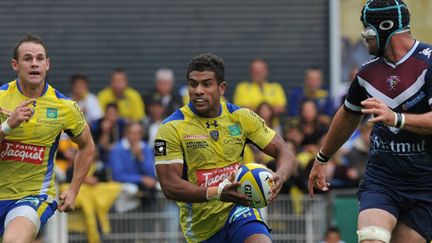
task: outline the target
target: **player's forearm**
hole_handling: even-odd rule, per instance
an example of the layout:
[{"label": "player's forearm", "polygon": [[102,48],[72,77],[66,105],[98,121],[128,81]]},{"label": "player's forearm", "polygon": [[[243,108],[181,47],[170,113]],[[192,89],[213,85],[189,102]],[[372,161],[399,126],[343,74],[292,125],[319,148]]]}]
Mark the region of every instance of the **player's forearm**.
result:
[{"label": "player's forearm", "polygon": [[281,149],[277,151],[278,155],[276,160],[276,164],[277,168],[276,169],[276,173],[281,177],[282,181],[285,181],[291,177],[294,173],[296,166],[296,161],[295,156],[291,153],[287,147],[288,146],[283,146]]},{"label": "player's forearm", "polygon": [[354,114],[347,112],[342,106],[337,112],[334,117],[328,132],[324,139],[324,141],[321,150],[324,154],[328,156],[332,156],[349,138],[357,127],[363,115]]},{"label": "player's forearm", "polygon": [[162,187],[163,192],[167,199],[182,202],[198,203],[202,202],[206,202],[208,201],[206,197],[207,189],[206,187],[201,187],[194,185],[191,183],[182,179],[178,180],[164,183],[163,180],[160,180]]},{"label": "player's forearm", "polygon": [[421,114],[411,114],[403,113],[405,117],[405,124],[403,128],[403,129],[416,133],[425,135],[429,135],[432,134],[432,112],[427,112],[429,113]]},{"label": "player's forearm", "polygon": [[74,162],[74,166],[73,177],[70,185],[70,189],[75,192],[78,193],[81,185],[85,178],[93,161],[95,149],[94,143],[90,140],[83,148],[79,150],[78,151],[75,157]]}]

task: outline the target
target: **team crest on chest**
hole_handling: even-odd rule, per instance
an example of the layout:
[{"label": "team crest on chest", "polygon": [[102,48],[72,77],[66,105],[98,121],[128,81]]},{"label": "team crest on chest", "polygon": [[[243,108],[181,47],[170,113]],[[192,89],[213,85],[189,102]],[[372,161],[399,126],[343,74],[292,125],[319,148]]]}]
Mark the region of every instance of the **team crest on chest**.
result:
[{"label": "team crest on chest", "polygon": [[219,131],[217,130],[211,130],[210,133],[211,138],[215,141],[218,141],[219,137]]},{"label": "team crest on chest", "polygon": [[394,75],[393,75],[389,77],[386,82],[388,84],[389,88],[389,90],[394,90],[396,85],[400,82],[400,80],[398,76]]}]

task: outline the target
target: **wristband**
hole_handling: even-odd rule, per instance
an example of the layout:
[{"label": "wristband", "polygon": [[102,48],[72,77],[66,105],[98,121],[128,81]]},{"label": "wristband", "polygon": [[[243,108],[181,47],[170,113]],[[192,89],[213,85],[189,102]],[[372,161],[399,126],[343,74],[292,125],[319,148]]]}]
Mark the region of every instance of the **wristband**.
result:
[{"label": "wristband", "polygon": [[12,129],[8,124],[8,119],[7,119],[2,123],[1,124],[1,130],[4,134],[8,134]]},{"label": "wristband", "polygon": [[404,127],[405,123],[405,116],[402,112],[401,114],[401,122],[400,129],[402,129]]},{"label": "wristband", "polygon": [[233,183],[230,180],[226,179],[220,183],[217,187],[208,187],[206,193],[206,199],[209,201],[220,200],[221,195],[224,188],[226,186]]},{"label": "wristband", "polygon": [[400,129],[402,129],[404,127],[405,123],[405,115],[402,113],[398,113],[394,112],[395,116],[395,123],[394,127]]},{"label": "wristband", "polygon": [[321,149],[317,154],[316,156],[316,160],[317,160],[319,164],[328,164],[326,163],[330,160],[330,156],[328,156],[323,153],[322,153]]}]

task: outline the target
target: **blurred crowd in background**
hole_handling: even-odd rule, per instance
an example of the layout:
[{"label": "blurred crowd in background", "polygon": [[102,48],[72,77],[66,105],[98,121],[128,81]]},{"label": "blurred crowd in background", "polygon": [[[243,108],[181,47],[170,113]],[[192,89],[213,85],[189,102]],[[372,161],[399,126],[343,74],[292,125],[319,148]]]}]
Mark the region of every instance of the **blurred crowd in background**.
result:
[{"label": "blurred crowd in background", "polygon": [[[90,238],[88,242],[99,242],[98,232],[110,232],[109,224],[104,218],[110,210],[125,212],[140,207],[145,208],[151,206],[159,188],[155,171],[153,152],[153,142],[159,126],[168,115],[189,102],[187,83],[181,78],[176,86],[176,77],[170,68],[161,68],[156,71],[154,77],[154,88],[150,90],[137,90],[129,86],[127,71],[120,68],[112,70],[106,87],[96,94],[92,93],[88,88],[92,78],[84,74],[75,74],[70,77],[70,97],[78,103],[86,118],[98,149],[91,169],[77,199],[77,207],[82,208],[85,224],[71,222],[70,228],[85,226]],[[223,102],[230,102],[238,106],[248,108],[260,115],[267,124],[284,138],[292,153],[296,155],[298,166],[296,174],[285,183],[281,192],[300,200],[307,191],[307,178],[322,139],[328,129],[333,115],[342,104],[349,85],[349,81],[333,99],[325,88],[322,70],[317,67],[311,67],[305,70],[302,86],[292,89],[289,98],[278,80],[269,80],[269,67],[264,59],[255,59],[250,62],[249,76],[235,86],[233,97],[223,97]],[[369,135],[372,127],[364,121],[354,135],[330,161],[327,167],[327,178],[331,178],[332,188],[356,188],[364,172],[369,145]],[[56,173],[62,188],[66,188],[72,177],[73,169],[73,160],[77,148],[67,135],[63,134],[60,140]],[[275,171],[275,161],[251,144],[247,144],[244,150],[244,163],[253,162],[263,164]],[[358,69],[353,67],[351,79]]]}]

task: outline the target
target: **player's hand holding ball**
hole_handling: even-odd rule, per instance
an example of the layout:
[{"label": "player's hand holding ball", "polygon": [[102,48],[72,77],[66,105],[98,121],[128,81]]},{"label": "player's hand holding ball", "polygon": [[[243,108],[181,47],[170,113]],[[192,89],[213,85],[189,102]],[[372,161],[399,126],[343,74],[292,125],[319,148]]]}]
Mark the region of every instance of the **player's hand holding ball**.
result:
[{"label": "player's hand holding ball", "polygon": [[261,208],[267,206],[270,201],[274,199],[281,188],[281,181],[279,176],[275,173],[274,173],[266,167],[262,165],[254,163],[249,163],[240,167],[236,174],[235,178],[235,182],[240,183],[240,185],[238,188],[238,192],[247,196],[251,199],[251,207],[257,208]]}]

